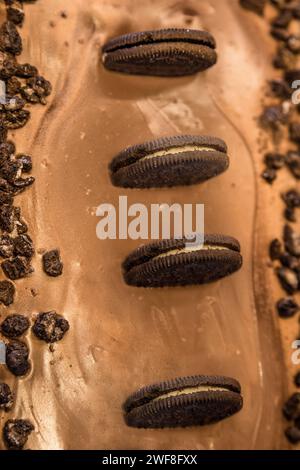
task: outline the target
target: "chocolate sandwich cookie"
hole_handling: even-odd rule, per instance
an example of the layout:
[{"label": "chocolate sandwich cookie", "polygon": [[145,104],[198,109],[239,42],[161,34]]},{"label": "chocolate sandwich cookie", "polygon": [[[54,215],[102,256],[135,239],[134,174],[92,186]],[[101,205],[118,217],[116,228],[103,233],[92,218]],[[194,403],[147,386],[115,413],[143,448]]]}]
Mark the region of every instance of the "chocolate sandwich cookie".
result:
[{"label": "chocolate sandwich cookie", "polygon": [[234,379],[226,377],[216,376],[203,376],[199,375],[176,379],[147,386],[142,388],[128,398],[123,406],[126,424],[131,427],[148,428],[181,427],[212,424],[230,416],[240,411],[243,405],[243,401],[240,384]]},{"label": "chocolate sandwich cookie", "polygon": [[179,29],[173,28],[159,30],[131,33],[114,38],[108,41],[102,48],[103,53],[102,58],[104,66],[108,69],[119,72],[130,74],[161,76],[179,76],[190,75],[208,68],[214,65],[217,61],[216,44],[215,40],[211,34],[203,31],[188,29]]},{"label": "chocolate sandwich cookie", "polygon": [[179,136],[167,137],[147,142],[127,148],[119,153],[110,164],[111,181],[116,186],[127,188],[142,188],[169,187],[183,185],[192,185],[209,179],[225,171],[229,165],[229,159],[227,153],[227,147],[224,141],[215,137],[203,136],[183,135]]},{"label": "chocolate sandwich cookie", "polygon": [[220,235],[205,235],[203,245],[198,245],[187,244],[185,239],[174,239],[157,241],[148,245],[143,245],[129,255],[123,263],[123,273],[125,282],[129,285],[140,287],[154,287],[181,286],[207,283],[218,280],[231,274],[241,268],[242,264],[242,257],[240,253],[240,246],[238,241],[231,237]]}]

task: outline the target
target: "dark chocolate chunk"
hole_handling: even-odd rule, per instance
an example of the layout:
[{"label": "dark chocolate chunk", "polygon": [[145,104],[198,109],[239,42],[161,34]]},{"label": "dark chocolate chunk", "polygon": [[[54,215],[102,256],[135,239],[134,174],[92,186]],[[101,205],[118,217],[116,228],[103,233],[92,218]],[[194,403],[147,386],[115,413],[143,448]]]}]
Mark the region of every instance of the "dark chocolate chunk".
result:
[{"label": "dark chocolate chunk", "polygon": [[61,261],[60,254],[59,250],[55,249],[47,252],[43,254],[42,260],[43,264],[43,268],[46,274],[50,275],[48,276],[56,277],[62,274],[63,270],[63,264]]},{"label": "dark chocolate chunk", "polygon": [[2,322],[1,327],[1,332],[4,336],[8,338],[15,339],[23,335],[28,329],[30,325],[30,323],[28,319],[23,315],[17,314],[14,314],[7,316],[5,320]]},{"label": "dark chocolate chunk", "polygon": [[8,306],[12,304],[14,300],[15,292],[15,288],[12,282],[5,280],[4,281],[0,281],[0,303],[5,304],[3,305]]},{"label": "dark chocolate chunk", "polygon": [[5,424],[3,430],[3,438],[7,448],[11,450],[22,450],[26,444],[28,440],[29,435],[34,431],[34,425],[28,420],[19,419],[15,420],[8,420]]},{"label": "dark chocolate chunk", "polygon": [[29,350],[27,345],[23,342],[15,340],[16,341],[9,342],[6,347],[6,364],[11,373],[17,376],[23,376],[27,374],[30,369],[30,363],[28,359],[29,357]]},{"label": "dark chocolate chunk", "polygon": [[291,297],[287,297],[279,300],[276,305],[277,310],[278,314],[281,318],[288,318],[292,317],[298,312],[300,308],[296,301]]},{"label": "dark chocolate chunk", "polygon": [[24,257],[20,256],[16,256],[16,257],[6,260],[2,262],[1,266],[5,274],[8,278],[12,280],[16,280],[22,278],[23,278],[32,273],[34,270],[30,263],[30,262],[31,261]]},{"label": "dark chocolate chunk", "polygon": [[10,388],[6,383],[2,382],[0,382],[0,410],[8,411],[12,408],[14,400],[12,392]]},{"label": "dark chocolate chunk", "polygon": [[69,322],[62,316],[53,311],[49,312],[45,312],[39,313],[32,328],[33,332],[39,339],[44,341],[48,343],[53,343],[62,340],[64,336],[69,329]]}]

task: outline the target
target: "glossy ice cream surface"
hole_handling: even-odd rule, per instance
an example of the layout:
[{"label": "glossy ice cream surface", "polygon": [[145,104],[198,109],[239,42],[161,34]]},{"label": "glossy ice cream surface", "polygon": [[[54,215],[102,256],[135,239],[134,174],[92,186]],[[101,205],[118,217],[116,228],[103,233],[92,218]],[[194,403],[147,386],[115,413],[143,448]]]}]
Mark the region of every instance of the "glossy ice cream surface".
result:
[{"label": "glossy ice cream surface", "polygon": [[[267,231],[257,230],[266,219],[263,197],[257,191],[255,166],[258,159],[258,130],[254,117],[260,114],[264,85],[270,73],[272,43],[263,20],[242,10],[235,0],[180,1],[96,0],[39,0],[35,5],[25,5],[26,20],[22,32],[24,50],[21,59],[36,65],[55,87],[47,107],[34,107],[31,121],[24,129],[15,132],[18,151],[33,154],[35,186],[19,198],[38,251],[59,247],[65,264],[62,278],[50,279],[41,270],[41,253],[35,259],[36,272],[29,278],[17,283],[18,298],[9,311],[28,314],[55,309],[70,321],[70,331],[52,354],[45,344],[29,335],[33,368],[29,378],[14,381],[7,371],[4,376],[17,394],[17,404],[9,416],[30,418],[37,429],[30,437],[29,447],[33,449],[194,449],[277,449],[286,445],[282,435],[280,405],[283,398],[283,363],[279,336],[272,317],[271,302],[266,295],[266,251]],[[245,267],[238,273],[212,285],[158,290],[144,290],[125,286],[121,273],[121,262],[140,242],[129,240],[98,240],[96,236],[96,208],[105,201],[116,205],[120,194],[128,196],[128,203],[205,203],[206,232],[230,234],[240,240]],[[192,187],[157,190],[121,190],[110,185],[108,163],[123,147],[163,136],[183,133],[216,135],[228,143],[231,165],[226,173],[204,184]],[[233,417],[210,427],[170,430],[141,430],[125,427],[121,406],[129,394],[143,385],[174,377],[194,374],[215,374],[235,377],[242,385],[244,409]],[[163,27],[187,27],[210,30],[217,40],[219,60],[215,67],[197,76],[177,79],[124,76],[104,70],[99,53],[101,45],[109,38],[126,32]],[[31,293],[32,287],[39,292],[34,298]],[[67,19],[60,16],[61,11],[67,12]]]}]

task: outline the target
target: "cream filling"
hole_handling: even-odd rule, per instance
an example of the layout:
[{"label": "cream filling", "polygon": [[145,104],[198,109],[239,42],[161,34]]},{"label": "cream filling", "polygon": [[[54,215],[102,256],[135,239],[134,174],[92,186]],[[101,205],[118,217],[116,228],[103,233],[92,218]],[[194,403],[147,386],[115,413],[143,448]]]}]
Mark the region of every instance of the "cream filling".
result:
[{"label": "cream filling", "polygon": [[222,250],[230,250],[229,248],[221,246],[213,245],[198,245],[196,246],[190,246],[182,248],[171,250],[165,253],[160,254],[154,257],[153,259],[162,258],[169,256],[173,256],[175,255],[188,253],[200,251],[211,250],[219,251]]},{"label": "cream filling", "polygon": [[193,145],[184,145],[186,146],[177,147],[173,147],[168,149],[155,152],[144,157],[139,160],[140,161],[146,160],[158,157],[162,157],[168,155],[174,155],[183,153],[187,152],[200,151],[214,151],[215,149],[209,147]]},{"label": "cream filling", "polygon": [[156,401],[164,399],[171,397],[182,396],[182,395],[193,394],[201,392],[207,392],[211,391],[215,392],[216,391],[229,392],[229,390],[225,388],[221,387],[213,386],[198,386],[196,387],[191,387],[180,390],[175,390],[165,394],[161,395],[158,397],[152,400],[152,401]]}]

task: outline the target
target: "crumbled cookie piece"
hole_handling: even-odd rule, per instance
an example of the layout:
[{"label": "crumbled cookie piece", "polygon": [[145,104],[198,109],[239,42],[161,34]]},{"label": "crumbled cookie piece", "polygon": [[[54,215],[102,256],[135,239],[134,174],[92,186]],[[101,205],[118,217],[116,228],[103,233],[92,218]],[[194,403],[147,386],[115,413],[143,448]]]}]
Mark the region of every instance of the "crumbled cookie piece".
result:
[{"label": "crumbled cookie piece", "polygon": [[28,102],[33,103],[37,103],[46,104],[46,97],[49,96],[52,90],[52,86],[50,82],[41,76],[35,76],[26,80],[26,85],[21,88],[21,94]]},{"label": "crumbled cookie piece", "polygon": [[12,96],[17,94],[20,93],[21,87],[22,87],[22,83],[14,76],[13,76],[7,80],[6,83],[6,91],[8,95]]},{"label": "crumbled cookie piece", "polygon": [[282,79],[274,79],[269,82],[271,91],[274,96],[281,99],[285,100],[290,99],[291,95],[292,92],[290,87],[286,81]]},{"label": "crumbled cookie piece", "polygon": [[16,129],[24,127],[30,118],[30,113],[31,112],[26,109],[18,109],[20,110],[11,111],[7,111],[1,115],[1,113],[0,112],[0,117],[4,125],[7,129]]},{"label": "crumbled cookie piece", "polygon": [[275,181],[277,177],[277,173],[275,169],[272,169],[268,168],[264,170],[261,176],[267,183],[271,184]]},{"label": "crumbled cookie piece", "polygon": [[14,213],[15,223],[18,235],[23,234],[28,232],[28,227],[26,223],[22,217],[21,216],[21,209],[18,207],[14,207]]},{"label": "crumbled cookie piece", "polygon": [[12,408],[14,401],[13,394],[10,388],[6,383],[2,382],[0,382],[0,410],[8,411]]},{"label": "crumbled cookie piece", "polygon": [[269,248],[269,252],[270,258],[272,261],[279,259],[282,254],[282,245],[279,239],[274,239],[270,244]]},{"label": "crumbled cookie piece", "polygon": [[300,372],[297,372],[297,373],[294,378],[294,382],[296,386],[296,387],[300,388]]},{"label": "crumbled cookie piece", "polygon": [[240,3],[243,8],[250,10],[256,13],[261,16],[264,14],[264,9],[267,2],[267,0],[240,0]]},{"label": "crumbled cookie piece", "polygon": [[23,335],[28,329],[30,325],[28,318],[23,315],[17,314],[13,314],[8,316],[7,316],[5,320],[2,322],[1,327],[1,333],[6,337],[11,339],[15,339]]},{"label": "crumbled cookie piece", "polygon": [[32,176],[25,178],[16,178],[13,182],[14,190],[15,194],[19,194],[19,193],[24,191],[27,187],[31,186],[35,181],[35,178]]},{"label": "crumbled cookie piece", "polygon": [[38,338],[48,343],[53,343],[62,340],[64,336],[69,329],[69,322],[62,316],[53,311],[50,312],[45,312],[39,313],[32,328],[33,332]]},{"label": "crumbled cookie piece", "polygon": [[18,419],[16,420],[8,420],[5,424],[3,430],[3,438],[7,448],[11,450],[22,450],[27,442],[29,436],[34,430],[34,425],[28,420]]},{"label": "crumbled cookie piece", "polygon": [[3,204],[0,208],[0,227],[3,232],[7,232],[10,233],[13,231],[14,227],[14,216],[13,218],[14,213],[13,208],[11,205],[7,204]]},{"label": "crumbled cookie piece", "polygon": [[298,444],[300,441],[300,429],[299,429],[295,426],[291,426],[286,429],[285,434],[290,443],[294,444]]},{"label": "crumbled cookie piece", "polygon": [[16,257],[6,260],[2,262],[1,266],[5,274],[9,279],[14,280],[20,279],[25,277],[33,272],[34,270],[30,263],[30,262],[31,261],[24,257],[20,256],[16,256]]},{"label": "crumbled cookie piece", "polygon": [[13,257],[14,249],[14,242],[12,237],[8,235],[4,235],[0,237],[0,256],[3,258],[10,258],[12,255]]},{"label": "crumbled cookie piece", "polygon": [[289,70],[287,69],[292,69],[296,64],[296,62],[297,56],[290,51],[287,47],[280,45],[279,46],[273,60],[273,66],[278,69]]},{"label": "crumbled cookie piece", "polygon": [[14,0],[7,8],[7,20],[12,22],[13,23],[18,26],[22,26],[24,21],[25,15],[23,10],[22,3],[21,1]]},{"label": "crumbled cookie piece", "polygon": [[3,305],[7,306],[11,305],[14,301],[15,291],[15,287],[13,283],[9,281],[5,280],[4,281],[0,281],[0,303],[5,304]]},{"label": "crumbled cookie piece", "polygon": [[283,28],[287,28],[291,22],[293,17],[293,16],[292,12],[286,9],[282,9],[279,14],[273,19],[272,23],[271,23],[273,27]]},{"label": "crumbled cookie piece", "polygon": [[289,224],[286,224],[284,228],[283,238],[284,240],[285,247],[288,253],[292,255],[293,256],[299,257],[300,255],[300,237],[293,229]]},{"label": "crumbled cookie piece", "polygon": [[16,159],[20,162],[23,174],[24,173],[28,173],[32,171],[32,159],[30,155],[24,154],[17,154],[16,157]]},{"label": "crumbled cookie piece", "polygon": [[261,125],[266,128],[270,128],[274,130],[278,129],[279,124],[286,124],[287,120],[287,115],[284,110],[282,105],[271,105],[273,106],[269,106],[265,107],[260,119]]},{"label": "crumbled cookie piece", "polygon": [[25,64],[17,64],[15,75],[18,77],[23,78],[30,78],[35,77],[38,73],[38,71],[36,67],[28,63],[23,63]]},{"label": "crumbled cookie piece", "polygon": [[278,314],[282,318],[289,318],[295,316],[295,315],[300,309],[300,308],[296,301],[291,297],[287,297],[279,300],[276,305]]},{"label": "crumbled cookie piece", "polygon": [[296,122],[292,122],[289,126],[290,137],[291,141],[295,142],[296,143],[300,143],[300,123]]},{"label": "crumbled cookie piece", "polygon": [[286,156],[285,159],[286,166],[287,166],[293,175],[296,179],[300,179],[300,153],[297,151],[289,151]]},{"label": "crumbled cookie piece", "polygon": [[63,263],[61,262],[59,250],[55,249],[47,252],[43,254],[42,260],[43,264],[43,268],[46,274],[50,275],[48,276],[56,277],[62,274],[63,270]]},{"label": "crumbled cookie piece", "polygon": [[299,417],[300,415],[300,393],[294,393],[286,402],[283,407],[283,413],[286,419],[290,421]]},{"label": "crumbled cookie piece", "polygon": [[3,80],[7,80],[11,78],[15,75],[17,64],[14,56],[11,54],[0,51],[0,79]]},{"label": "crumbled cookie piece", "polygon": [[27,258],[32,258],[35,252],[32,239],[27,234],[23,234],[14,238],[14,251],[15,255],[18,255],[23,256]]},{"label": "crumbled cookie piece", "polygon": [[282,168],[283,167],[285,162],[284,155],[281,154],[276,152],[269,152],[264,156],[265,163],[268,168],[277,170]]},{"label": "crumbled cookie piece", "polygon": [[10,21],[5,21],[0,27],[0,51],[7,52],[12,54],[17,55],[21,54],[22,50],[22,41],[18,31],[15,25]]},{"label": "crumbled cookie piece", "polygon": [[296,273],[292,270],[288,268],[283,267],[281,268],[277,268],[276,271],[277,276],[283,289],[289,294],[294,294],[298,289],[298,278]]},{"label": "crumbled cookie piece", "polygon": [[29,350],[27,345],[23,342],[15,340],[16,341],[9,342],[6,347],[6,364],[10,372],[16,376],[24,376],[29,372],[30,368],[30,363],[28,359],[29,357]]}]

